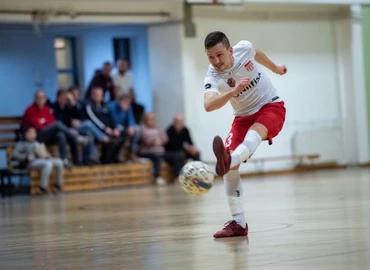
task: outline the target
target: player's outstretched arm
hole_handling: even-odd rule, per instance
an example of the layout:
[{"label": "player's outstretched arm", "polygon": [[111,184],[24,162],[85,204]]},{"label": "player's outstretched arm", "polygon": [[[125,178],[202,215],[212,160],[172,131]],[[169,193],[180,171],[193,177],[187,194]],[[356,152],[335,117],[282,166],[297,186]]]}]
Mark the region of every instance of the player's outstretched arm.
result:
[{"label": "player's outstretched arm", "polygon": [[204,94],[204,106],[206,111],[209,112],[216,110],[222,107],[231,99],[234,94],[230,91],[231,92],[226,92],[221,94],[214,92],[208,92]]},{"label": "player's outstretched arm", "polygon": [[250,84],[250,78],[246,77],[241,77],[236,87],[232,89],[233,90],[221,94],[221,93],[217,92],[209,91],[211,92],[206,92],[204,96],[204,106],[206,111],[209,112],[216,110],[224,106],[232,97],[236,95],[246,87]]},{"label": "player's outstretched arm", "polygon": [[268,58],[266,54],[261,51],[257,49],[254,51],[256,51],[255,60],[260,64],[271,70],[273,72],[280,75],[283,75],[287,73],[287,69],[285,65],[279,65],[275,64],[272,60]]}]

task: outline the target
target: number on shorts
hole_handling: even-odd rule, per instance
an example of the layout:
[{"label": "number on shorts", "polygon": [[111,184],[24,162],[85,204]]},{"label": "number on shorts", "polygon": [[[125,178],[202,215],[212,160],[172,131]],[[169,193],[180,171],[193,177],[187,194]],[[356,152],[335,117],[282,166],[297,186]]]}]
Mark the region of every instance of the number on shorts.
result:
[{"label": "number on shorts", "polygon": [[225,147],[229,147],[231,145],[232,141],[233,133],[229,133],[226,139]]}]

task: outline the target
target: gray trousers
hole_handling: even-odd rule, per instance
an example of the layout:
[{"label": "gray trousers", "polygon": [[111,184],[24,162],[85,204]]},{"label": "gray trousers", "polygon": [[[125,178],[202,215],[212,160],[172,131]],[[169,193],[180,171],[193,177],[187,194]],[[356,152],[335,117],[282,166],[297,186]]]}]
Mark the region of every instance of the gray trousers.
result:
[{"label": "gray trousers", "polygon": [[45,189],[47,189],[48,188],[50,176],[52,172],[53,168],[55,168],[57,173],[57,184],[61,187],[63,186],[64,178],[64,165],[62,159],[58,158],[54,158],[46,159],[38,158],[36,159],[30,163],[30,168],[40,169],[41,175],[41,182],[40,186]]}]

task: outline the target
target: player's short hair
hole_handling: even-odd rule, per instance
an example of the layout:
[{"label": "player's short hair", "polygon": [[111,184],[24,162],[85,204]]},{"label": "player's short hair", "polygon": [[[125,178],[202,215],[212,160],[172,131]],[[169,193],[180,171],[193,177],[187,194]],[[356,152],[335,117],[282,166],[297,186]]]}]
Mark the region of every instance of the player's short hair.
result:
[{"label": "player's short hair", "polygon": [[219,43],[221,43],[227,48],[231,47],[230,46],[230,44],[229,40],[226,35],[222,32],[219,31],[215,31],[208,34],[205,39],[204,46],[205,44],[205,49],[208,49],[213,47]]}]

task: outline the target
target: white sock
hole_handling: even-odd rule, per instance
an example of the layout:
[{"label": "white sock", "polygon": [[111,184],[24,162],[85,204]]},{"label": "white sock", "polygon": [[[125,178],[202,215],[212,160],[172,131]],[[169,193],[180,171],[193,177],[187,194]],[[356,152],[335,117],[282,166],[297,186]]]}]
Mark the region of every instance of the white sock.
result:
[{"label": "white sock", "polygon": [[245,227],[246,223],[243,204],[243,196],[242,198],[243,193],[241,183],[240,175],[238,170],[230,170],[225,176],[224,174],[224,179],[225,191],[228,198],[228,202],[230,211],[233,218],[237,223],[244,227]]},{"label": "white sock", "polygon": [[251,157],[254,153],[260,144],[262,140],[261,136],[259,135],[257,131],[253,130],[249,130],[246,135],[244,140],[235,150],[231,155],[231,164],[230,168],[232,168],[239,165],[243,162]]}]

